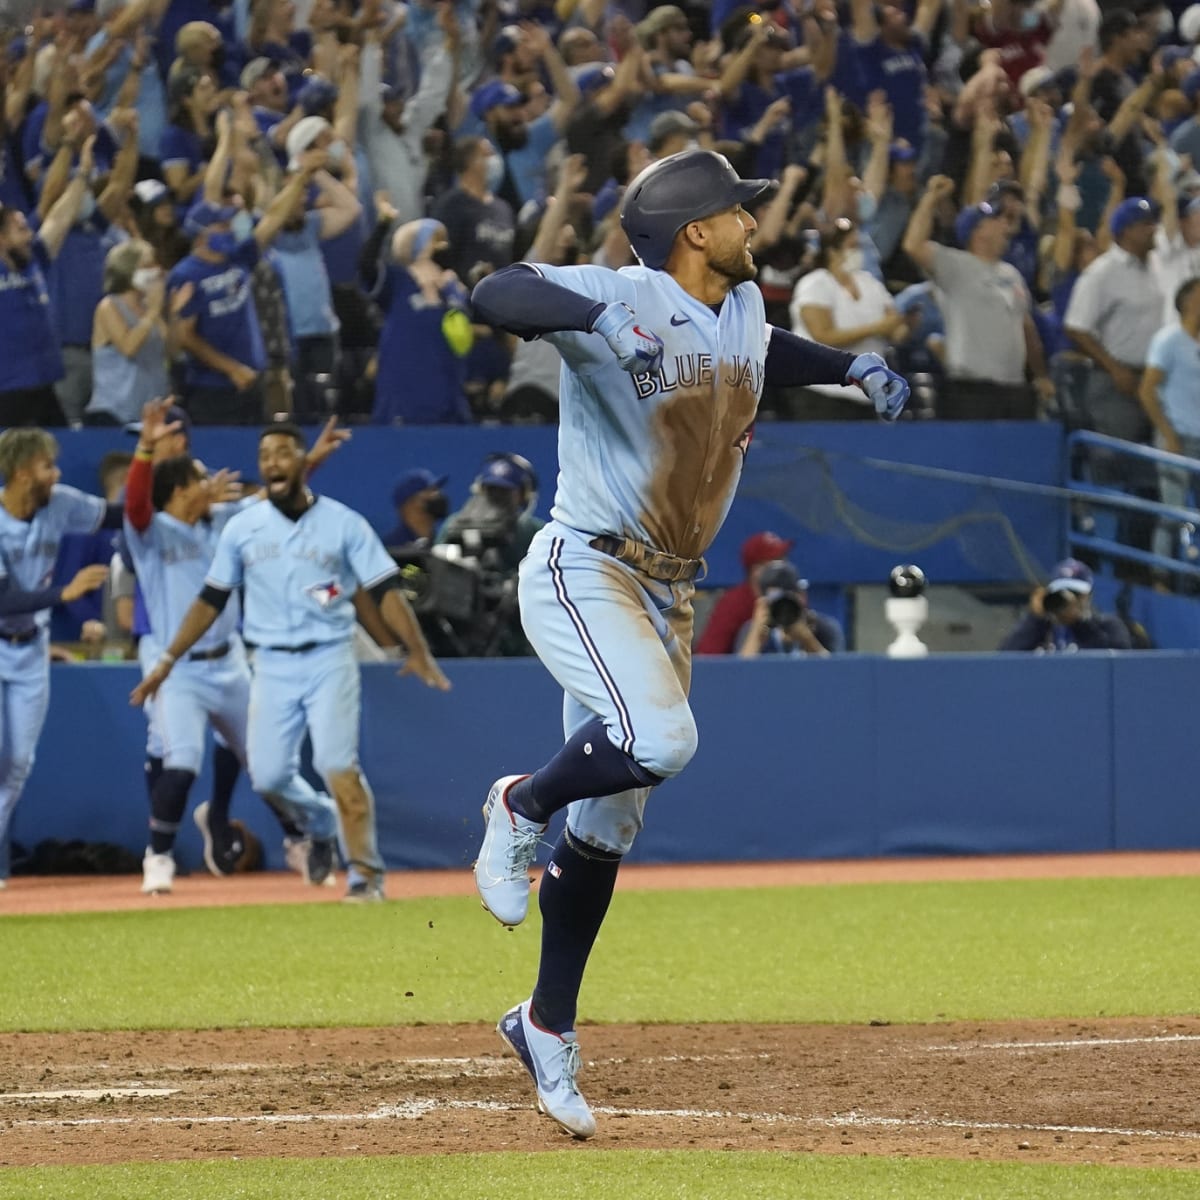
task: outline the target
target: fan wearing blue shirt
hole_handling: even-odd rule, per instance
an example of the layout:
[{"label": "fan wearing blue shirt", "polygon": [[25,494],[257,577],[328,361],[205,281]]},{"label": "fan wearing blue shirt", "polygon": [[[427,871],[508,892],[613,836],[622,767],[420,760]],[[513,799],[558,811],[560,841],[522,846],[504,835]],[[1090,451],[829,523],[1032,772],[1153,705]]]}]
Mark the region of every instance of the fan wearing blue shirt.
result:
[{"label": "fan wearing blue shirt", "polygon": [[[261,419],[263,408],[262,372],[266,365],[266,355],[251,287],[251,272],[305,193],[322,160],[321,154],[303,156],[301,169],[294,174],[248,237],[239,240],[232,226],[241,209],[207,197],[192,205],[184,222],[184,231],[192,240],[192,252],[172,269],[167,282],[171,298],[179,297],[178,334],[184,357],[183,401],[191,420],[197,424],[252,424]],[[179,293],[191,288],[185,301]]]},{"label": "fan wearing blue shirt", "polygon": [[535,53],[545,66],[555,97],[548,111],[532,122],[527,121],[524,113],[525,97],[512,85],[496,80],[486,84],[471,96],[471,111],[484,125],[488,136],[498,150],[505,169],[504,181],[493,190],[517,211],[543,190],[546,159],[550,151],[564,135],[567,125],[581,98],[580,90],[546,32],[531,26],[528,32]]},{"label": "fan wearing blue shirt", "polygon": [[243,589],[243,636],[255,649],[247,746],[249,771],[256,791],[271,792],[296,774],[305,729],[312,739],[314,767],[327,783],[338,804],[352,880],[348,900],[382,900],[383,866],[377,847],[373,796],[358,763],[360,680],[353,647],[356,590],[372,593],[383,620],[409,651],[404,672],[415,674],[429,686],[446,691],[450,686],[431,654],[400,586],[398,568],[363,517],[329,497],[315,496],[304,486],[307,467],[304,436],[294,425],[273,425],[260,435],[258,467],[268,500],[236,514],[221,531],[206,584],[161,657],[132,695],[138,705],[154,694],[181,660],[215,623],[236,588]]},{"label": "fan wearing blue shirt", "polygon": [[925,62],[931,35],[942,8],[941,0],[920,0],[911,23],[903,5],[896,0],[888,0],[877,7],[872,0],[852,0],[853,33],[866,92],[881,90],[885,92],[893,113],[895,137],[906,141],[919,152],[924,145],[926,120],[923,97],[929,76]]},{"label": "fan wearing blue shirt", "polygon": [[53,385],[64,376],[63,362],[44,273],[59,253],[82,208],[94,162],[94,138],[87,139],[80,154],[80,169],[45,216],[36,235],[22,212],[0,207],[0,423],[8,426],[34,424],[63,425],[64,419]]}]

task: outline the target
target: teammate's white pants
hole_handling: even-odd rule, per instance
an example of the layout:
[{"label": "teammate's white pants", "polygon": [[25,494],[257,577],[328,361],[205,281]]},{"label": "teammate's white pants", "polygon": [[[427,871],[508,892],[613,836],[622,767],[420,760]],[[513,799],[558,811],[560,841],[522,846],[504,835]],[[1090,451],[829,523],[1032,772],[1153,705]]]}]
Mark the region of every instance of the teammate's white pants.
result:
[{"label": "teammate's white pants", "polygon": [[155,719],[161,741],[164,768],[200,773],[203,762],[207,728],[210,723],[241,762],[246,762],[246,733],[250,683],[250,673],[240,642],[235,642],[226,656],[215,660],[189,661],[186,657],[176,664],[157,695]]},{"label": "teammate's white pants", "polygon": [[37,744],[45,721],[49,698],[49,663],[47,634],[22,647],[0,642],[0,879],[9,876],[9,837],[12,817],[34,763]]},{"label": "teammate's white pants", "polygon": [[[519,596],[523,628],[539,658],[564,689],[564,731],[566,736],[595,715],[603,721],[611,741],[648,770],[666,779],[681,772],[697,748],[697,729],[686,697],[690,688],[693,584],[657,582],[590,546],[586,536],[552,521],[535,536],[520,569]],[[626,854],[642,826],[643,807],[650,789],[636,789],[613,796],[576,801],[568,808],[568,828],[577,839],[613,853]]]},{"label": "teammate's white pants", "polygon": [[[216,740],[232,750],[244,767],[248,765],[248,729],[252,679],[242,643],[235,639],[228,654],[221,659],[178,662],[153,700],[153,710],[147,712],[152,737],[158,741],[164,767],[199,774],[202,766],[207,724],[211,723]],[[298,773],[298,760],[294,773],[271,789],[255,788],[262,794],[271,793],[270,806],[278,809],[312,837],[332,838],[336,831],[336,809],[331,799],[310,787]],[[162,652],[144,637],[138,645],[143,671],[148,671]]]},{"label": "teammate's white pants", "polygon": [[[288,789],[296,784],[309,788],[299,773],[301,747],[306,727],[312,742],[314,768],[323,779],[357,768],[361,694],[361,678],[350,638],[300,654],[290,654],[261,647],[255,650],[248,728],[248,765],[253,786],[260,792],[278,792],[290,797]],[[363,844],[347,848],[355,861],[378,862],[373,810]],[[333,837],[336,830],[336,808],[329,800],[330,830],[306,829],[316,837]]]}]

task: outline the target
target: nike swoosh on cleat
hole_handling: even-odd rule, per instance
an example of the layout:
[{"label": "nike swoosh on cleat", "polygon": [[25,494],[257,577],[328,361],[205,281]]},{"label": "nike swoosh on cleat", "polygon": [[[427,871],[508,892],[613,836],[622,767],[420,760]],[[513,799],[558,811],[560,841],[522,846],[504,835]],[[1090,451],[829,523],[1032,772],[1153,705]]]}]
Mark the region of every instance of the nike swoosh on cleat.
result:
[{"label": "nike swoosh on cleat", "polygon": [[670,324],[676,327],[690,322],[690,318],[682,317],[677,317],[676,315],[672,315],[670,319]]}]

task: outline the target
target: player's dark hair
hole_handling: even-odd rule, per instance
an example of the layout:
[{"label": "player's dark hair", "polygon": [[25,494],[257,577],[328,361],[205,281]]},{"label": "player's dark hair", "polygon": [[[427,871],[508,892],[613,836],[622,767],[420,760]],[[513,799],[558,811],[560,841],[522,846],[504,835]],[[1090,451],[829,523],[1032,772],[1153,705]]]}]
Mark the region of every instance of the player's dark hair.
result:
[{"label": "player's dark hair", "polygon": [[161,461],[155,465],[153,470],[152,499],[153,508],[160,511],[164,509],[178,489],[188,486],[202,478],[201,473],[194,460],[188,455],[179,455]]},{"label": "player's dark hair", "polygon": [[109,482],[114,475],[128,470],[133,460],[132,452],[116,450],[107,452],[101,459],[98,469],[98,478],[102,492],[107,492]]},{"label": "player's dark hair", "polygon": [[307,448],[307,442],[301,429],[292,422],[281,422],[265,427],[260,435],[260,443],[270,436],[281,435],[289,438],[303,450]]}]

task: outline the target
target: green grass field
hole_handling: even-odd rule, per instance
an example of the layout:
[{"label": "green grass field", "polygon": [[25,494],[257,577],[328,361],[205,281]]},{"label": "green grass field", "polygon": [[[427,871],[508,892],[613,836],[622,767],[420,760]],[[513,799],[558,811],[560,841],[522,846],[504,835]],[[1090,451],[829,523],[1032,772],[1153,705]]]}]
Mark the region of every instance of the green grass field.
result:
[{"label": "green grass field", "polygon": [[[591,1021],[860,1023],[1195,1013],[1200,982],[1200,878],[871,885],[703,892],[623,892],[618,898],[593,959],[580,1008]],[[474,899],[405,901],[372,908],[326,905],[1,918],[0,935],[8,968],[0,977],[0,1026],[4,1031],[358,1025],[492,1020],[529,989],[537,948],[537,922],[507,934],[482,916]],[[1192,1172],[764,1154],[637,1154],[627,1151],[571,1151],[534,1155],[140,1165],[116,1168],[0,1169],[0,1197],[110,1198],[383,1197],[705,1196],[740,1197],[1061,1197],[1065,1200],[1195,1196],[1200,1182]]]}]

